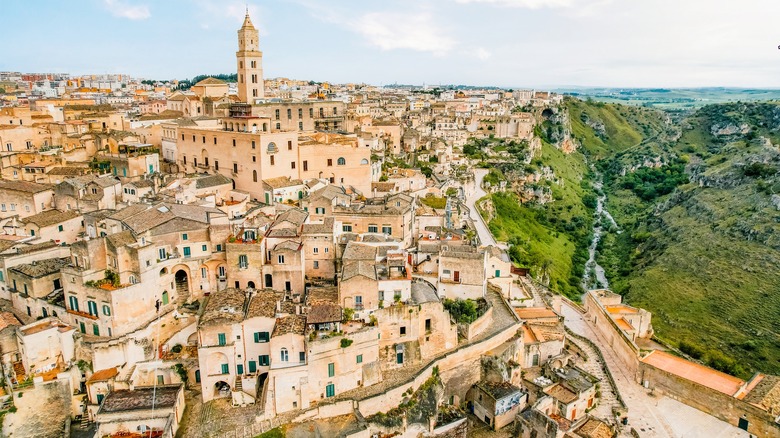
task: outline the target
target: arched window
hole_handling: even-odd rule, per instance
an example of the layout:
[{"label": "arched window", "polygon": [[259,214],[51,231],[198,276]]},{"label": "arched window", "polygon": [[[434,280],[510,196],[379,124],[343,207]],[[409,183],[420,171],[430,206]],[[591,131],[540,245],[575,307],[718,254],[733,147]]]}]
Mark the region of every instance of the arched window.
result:
[{"label": "arched window", "polygon": [[287,349],[283,347],[281,350],[280,359],[283,362],[288,362],[288,351]]},{"label": "arched window", "polygon": [[344,165],[346,164],[346,160],[342,157],[339,157],[337,161],[337,165]]},{"label": "arched window", "polygon": [[253,170],[253,181],[256,182],[258,181],[257,176],[257,171],[255,170]]},{"label": "arched window", "polygon": [[278,150],[276,145],[274,142],[270,142],[267,147],[267,152],[272,153],[277,152]]},{"label": "arched window", "polygon": [[369,164],[369,160],[364,158],[365,159],[362,159],[360,164],[362,165],[366,165]]}]

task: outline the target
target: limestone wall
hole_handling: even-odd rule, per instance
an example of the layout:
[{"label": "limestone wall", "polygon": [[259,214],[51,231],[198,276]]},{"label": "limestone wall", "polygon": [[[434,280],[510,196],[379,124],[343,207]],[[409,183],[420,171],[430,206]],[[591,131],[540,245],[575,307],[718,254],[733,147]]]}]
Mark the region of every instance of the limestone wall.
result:
[{"label": "limestone wall", "polygon": [[618,358],[625,366],[629,370],[630,374],[636,376],[638,368],[639,354],[639,348],[620,330],[601,304],[589,293],[585,295],[584,306],[587,312],[582,316],[591,322],[599,333],[604,338]]},{"label": "limestone wall", "polygon": [[775,437],[780,436],[780,425],[766,412],[741,400],[662,370],[640,361],[638,371],[640,379],[652,389],[715,417],[737,427],[741,417],[746,418],[749,423],[747,431],[758,437]]}]

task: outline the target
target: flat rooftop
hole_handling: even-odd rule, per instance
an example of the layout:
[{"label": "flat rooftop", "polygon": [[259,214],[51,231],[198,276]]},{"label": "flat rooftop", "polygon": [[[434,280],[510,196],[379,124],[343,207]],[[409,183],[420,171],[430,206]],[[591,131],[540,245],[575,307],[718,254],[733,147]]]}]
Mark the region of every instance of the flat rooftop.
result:
[{"label": "flat rooftop", "polygon": [[718,371],[713,369],[661,351],[655,350],[641,360],[643,362],[662,370],[731,396],[735,395],[745,382],[738,378]]},{"label": "flat rooftop", "polygon": [[544,307],[531,307],[529,308],[514,308],[515,312],[520,319],[524,320],[546,318],[558,318],[558,315],[552,310],[548,308]]}]

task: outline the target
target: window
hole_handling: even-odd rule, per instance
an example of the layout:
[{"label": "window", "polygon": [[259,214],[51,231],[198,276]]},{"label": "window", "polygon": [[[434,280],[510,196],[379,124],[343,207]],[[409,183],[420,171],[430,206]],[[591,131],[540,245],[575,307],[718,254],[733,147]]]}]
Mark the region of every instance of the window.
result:
[{"label": "window", "polygon": [[382,233],[384,234],[388,234],[388,235],[392,234],[392,227],[388,225],[383,225],[382,228]]},{"label": "window", "polygon": [[219,170],[219,164],[217,160],[214,161],[214,166],[215,170]]},{"label": "window", "polygon": [[298,117],[299,119],[303,118],[303,112],[302,108],[299,108],[298,111]]},{"label": "window", "polygon": [[235,147],[236,145],[236,139],[232,139],[232,146]]},{"label": "window", "polygon": [[281,110],[277,109],[275,111],[275,119],[278,120],[280,119],[280,111]]},{"label": "window", "polygon": [[214,136],[213,141],[214,145],[218,144],[217,143],[217,138],[215,137]]},{"label": "window", "polygon": [[183,251],[184,257],[189,257],[191,256],[191,252],[190,247],[183,247]]},{"label": "window", "polygon": [[202,279],[205,279],[207,276],[207,268],[203,267],[201,269],[201,275]]},{"label": "window", "polygon": [[291,162],[291,169],[295,169],[296,167],[296,162]]},{"label": "window", "polygon": [[331,166],[333,165],[332,163],[332,159],[327,159],[327,166]]},{"label": "window", "polygon": [[229,364],[221,364],[221,374],[228,374],[229,372]]},{"label": "window", "polygon": [[315,209],[315,213],[318,214],[325,214],[325,208],[323,207],[316,207]]},{"label": "window", "polygon": [[183,241],[187,241],[188,239],[188,235],[187,233],[183,233],[182,235],[182,239]]},{"label": "window", "polygon": [[239,268],[244,269],[248,268],[248,259],[247,255],[239,255],[238,261],[239,267]]},{"label": "window", "polygon": [[363,309],[363,305],[362,296],[358,295],[359,296],[355,296],[355,307],[357,310],[361,310]]},{"label": "window", "polygon": [[292,119],[292,111],[289,107],[287,110],[287,116],[288,120]]},{"label": "window", "polygon": [[356,356],[356,363],[361,363],[363,362],[363,358],[362,354]]},{"label": "window", "polygon": [[88,301],[88,311],[90,315],[96,316],[100,315],[98,313],[97,304],[93,301]]},{"label": "window", "polygon": [[289,358],[288,350],[286,348],[282,348],[280,352],[280,360],[283,362],[288,362]]},{"label": "window", "polygon": [[299,353],[299,362],[301,363],[305,363],[306,359],[305,354],[306,353],[302,351],[300,352]]},{"label": "window", "polygon": [[257,371],[257,362],[255,361],[249,361],[248,364],[249,373],[253,373]]},{"label": "window", "polygon": [[363,165],[368,165],[369,163],[368,159],[365,159],[365,158],[361,160],[360,164]]},{"label": "window", "polygon": [[[79,312],[79,306],[77,297],[73,296],[69,296],[69,305],[71,310]],[[13,288],[16,289],[16,287]]]},{"label": "window", "polygon": [[314,117],[313,107],[310,107],[309,110],[309,117],[312,118]]},{"label": "window", "polygon": [[377,233],[378,231],[378,226],[375,224],[370,224],[368,227],[368,232],[371,233]]},{"label": "window", "polygon": [[430,332],[431,330],[431,319],[426,319],[425,322],[425,328],[426,332]]},{"label": "window", "polygon": [[343,157],[339,157],[337,161],[337,165],[342,166],[346,164],[346,162],[344,158]]},{"label": "window", "polygon": [[255,140],[252,140],[251,143],[251,148],[254,149],[256,148],[256,145]]},{"label": "window", "polygon": [[335,389],[334,384],[330,383],[326,386],[326,397],[330,398],[335,396]]},{"label": "window", "polygon": [[205,144],[206,142],[206,137],[204,136],[202,136],[202,143]]},{"label": "window", "polygon": [[406,328],[407,327],[404,326],[400,327],[400,335],[406,335]]},{"label": "window", "polygon": [[298,129],[302,131],[303,129],[303,122],[299,122],[298,125]]},{"label": "window", "polygon": [[233,173],[238,173],[238,165],[237,163],[233,163]]},{"label": "window", "polygon": [[93,334],[96,336],[100,336],[99,326],[97,324],[93,324]]},{"label": "window", "polygon": [[158,251],[158,255],[160,260],[164,260],[167,259],[167,253],[165,248],[159,248]]},{"label": "window", "polygon": [[255,332],[254,335],[254,339],[255,343],[265,343],[269,342],[270,336],[269,337],[269,332]]},{"label": "window", "polygon": [[352,225],[348,224],[344,224],[342,227],[342,230],[345,232],[352,232]]},{"label": "window", "polygon": [[221,252],[222,250],[222,244],[217,244],[216,246],[216,250],[217,252]]},{"label": "window", "polygon": [[319,262],[315,260],[314,262],[313,260],[313,269],[319,269]]},{"label": "window", "polygon": [[226,345],[226,335],[223,333],[218,333],[218,345],[222,346]]},{"label": "window", "polygon": [[280,123],[276,123],[276,128],[277,130],[281,129],[281,125]]},{"label": "window", "polygon": [[269,355],[260,355],[258,358],[258,364],[261,366],[269,366],[270,364],[270,359]]},{"label": "window", "polygon": [[254,154],[252,157],[252,162],[256,162],[256,157]]},{"label": "window", "polygon": [[[309,162],[305,160],[303,160],[303,170],[305,173],[308,169],[309,171]],[[3,204],[3,211],[5,211],[5,204]]]},{"label": "window", "polygon": [[103,314],[106,316],[110,316],[111,314],[110,307],[107,305],[103,305],[102,308]]},{"label": "window", "polygon": [[335,364],[333,363],[328,363],[328,377],[334,377],[335,375]]},{"label": "window", "polygon": [[274,156],[270,156],[270,165],[275,165],[275,161]]},{"label": "window", "polygon": [[237,375],[243,375],[243,364],[237,364],[236,367],[236,371]]},{"label": "window", "polygon": [[313,249],[313,253],[316,254],[320,253],[319,252],[319,248],[318,247],[314,247]]},{"label": "window", "polygon": [[285,263],[285,259],[284,255],[278,255],[278,264],[283,264]]}]

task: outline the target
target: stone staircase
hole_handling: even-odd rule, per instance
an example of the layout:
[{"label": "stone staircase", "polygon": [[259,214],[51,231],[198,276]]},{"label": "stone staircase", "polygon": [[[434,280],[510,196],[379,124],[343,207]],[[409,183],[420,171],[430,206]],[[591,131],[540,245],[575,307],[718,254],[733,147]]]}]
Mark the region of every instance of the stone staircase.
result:
[{"label": "stone staircase", "polygon": [[617,390],[613,387],[610,379],[607,375],[606,366],[593,345],[583,340],[567,334],[566,340],[574,344],[585,353],[587,359],[583,361],[578,361],[577,365],[589,373],[600,379],[599,385],[600,389],[600,398],[596,407],[590,413],[599,418],[606,420],[614,420],[613,411],[620,411],[625,412],[625,408],[618,399]]},{"label": "stone staircase", "polygon": [[241,376],[237,376],[235,384],[234,391],[243,391],[243,387],[242,380]]}]

